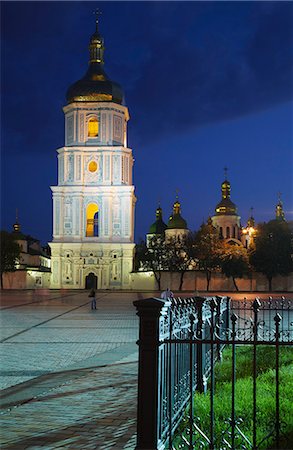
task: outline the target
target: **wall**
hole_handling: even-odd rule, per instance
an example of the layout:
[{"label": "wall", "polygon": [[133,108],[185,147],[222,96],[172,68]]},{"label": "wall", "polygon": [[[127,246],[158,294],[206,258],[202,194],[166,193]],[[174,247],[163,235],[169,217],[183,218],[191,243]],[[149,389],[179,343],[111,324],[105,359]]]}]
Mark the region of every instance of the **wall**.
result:
[{"label": "wall", "polygon": [[24,270],[17,270],[14,272],[3,273],[3,289],[29,289],[46,288],[50,288],[50,284],[51,272],[42,272],[31,270],[28,271]]},{"label": "wall", "polygon": [[[242,279],[236,279],[236,281],[239,291],[268,291],[268,282],[265,276],[259,273],[253,273],[251,278],[247,277]],[[200,271],[189,271],[185,273],[182,290],[185,291],[206,291],[207,283],[205,273]],[[137,272],[131,274],[131,290],[157,290],[158,288],[155,278],[152,272]],[[212,273],[209,289],[211,291],[234,291],[235,289],[232,278],[227,278],[220,272]],[[166,289],[168,287],[174,291],[178,291],[180,283],[180,272],[163,272],[161,279],[161,290]],[[272,283],[272,287],[273,291],[288,292],[293,292],[293,272],[289,276],[283,277],[282,276],[274,277]]]}]

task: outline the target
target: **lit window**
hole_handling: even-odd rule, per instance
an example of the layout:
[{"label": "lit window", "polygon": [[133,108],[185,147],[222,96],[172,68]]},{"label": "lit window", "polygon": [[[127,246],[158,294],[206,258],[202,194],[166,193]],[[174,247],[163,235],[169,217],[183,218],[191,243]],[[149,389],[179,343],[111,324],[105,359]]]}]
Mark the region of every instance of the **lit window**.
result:
[{"label": "lit window", "polygon": [[89,171],[91,172],[95,172],[97,169],[97,165],[96,161],[91,161],[88,166]]},{"label": "lit window", "polygon": [[98,236],[99,234],[99,216],[98,218],[99,213],[99,209],[97,205],[92,203],[90,204],[89,204],[87,208],[86,221],[86,237],[91,237]]},{"label": "lit window", "polygon": [[90,118],[88,122],[88,137],[96,137],[98,136],[99,128],[99,124],[97,118]]}]

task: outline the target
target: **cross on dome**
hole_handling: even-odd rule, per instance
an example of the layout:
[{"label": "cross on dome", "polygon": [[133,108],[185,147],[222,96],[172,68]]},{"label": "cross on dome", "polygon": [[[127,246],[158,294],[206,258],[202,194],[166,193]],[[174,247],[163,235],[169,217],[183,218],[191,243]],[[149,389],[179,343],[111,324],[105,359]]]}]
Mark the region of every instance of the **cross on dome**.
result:
[{"label": "cross on dome", "polygon": [[93,10],[93,13],[96,17],[96,31],[98,31],[99,16],[103,15],[102,14],[102,13],[99,9],[98,7],[94,12]]}]

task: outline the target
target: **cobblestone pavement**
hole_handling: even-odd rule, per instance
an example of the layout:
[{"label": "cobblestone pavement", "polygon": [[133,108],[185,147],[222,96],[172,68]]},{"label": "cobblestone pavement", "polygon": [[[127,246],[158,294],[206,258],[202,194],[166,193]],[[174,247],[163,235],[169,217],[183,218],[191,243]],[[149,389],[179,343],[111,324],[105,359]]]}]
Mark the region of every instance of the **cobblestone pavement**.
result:
[{"label": "cobblestone pavement", "polygon": [[1,434],[0,449],[53,449],[57,448],[80,449],[135,449],[137,380],[137,357],[138,319],[132,303],[135,299],[151,297],[153,294],[119,293],[99,292],[96,311],[91,311],[86,291],[45,291],[12,291],[1,294],[1,368],[0,372],[1,394],[1,414],[0,418]]}]

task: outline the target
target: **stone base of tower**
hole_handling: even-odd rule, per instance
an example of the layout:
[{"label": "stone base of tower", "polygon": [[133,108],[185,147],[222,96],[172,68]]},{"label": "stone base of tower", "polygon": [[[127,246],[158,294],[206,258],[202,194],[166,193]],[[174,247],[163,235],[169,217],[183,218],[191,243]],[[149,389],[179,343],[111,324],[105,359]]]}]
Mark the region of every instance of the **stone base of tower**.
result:
[{"label": "stone base of tower", "polygon": [[129,289],[131,282],[130,274],[133,268],[133,261],[135,244],[131,243],[123,243],[119,244],[113,243],[62,243],[53,242],[49,243],[51,250],[51,289],[58,289],[62,288],[73,289],[89,289],[92,287],[98,289]]}]

